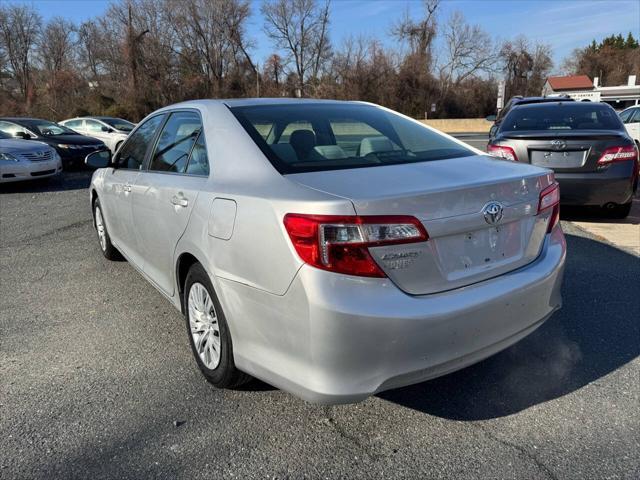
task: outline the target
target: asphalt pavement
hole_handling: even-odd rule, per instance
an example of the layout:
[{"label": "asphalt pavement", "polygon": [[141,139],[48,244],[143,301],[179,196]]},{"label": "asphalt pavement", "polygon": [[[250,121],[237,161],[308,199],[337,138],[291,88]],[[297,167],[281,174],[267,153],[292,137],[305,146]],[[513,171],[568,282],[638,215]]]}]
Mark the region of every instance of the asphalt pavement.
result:
[{"label": "asphalt pavement", "polygon": [[349,478],[579,479],[640,478],[640,306],[639,293],[640,263],[637,257],[564,221],[569,250],[564,286],[564,307],[536,332],[506,351],[462,371],[421,384],[383,393],[359,404],[330,407],[314,406],[256,380],[240,390],[216,390],[203,379],[192,358],[182,316],[126,262],[108,262],[100,253],[92,225],[87,193],[88,175],[76,172],[50,184],[35,183],[0,188],[0,479],[97,478]]}]

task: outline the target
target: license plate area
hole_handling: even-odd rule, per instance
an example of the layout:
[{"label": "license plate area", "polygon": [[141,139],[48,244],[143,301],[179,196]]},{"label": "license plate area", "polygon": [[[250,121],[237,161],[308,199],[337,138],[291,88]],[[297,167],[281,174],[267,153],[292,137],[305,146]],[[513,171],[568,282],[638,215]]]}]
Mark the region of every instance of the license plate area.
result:
[{"label": "license plate area", "polygon": [[477,274],[519,260],[523,254],[523,243],[521,222],[515,221],[509,223],[490,227],[438,239],[440,259],[449,280],[453,280]]},{"label": "license plate area", "polygon": [[530,154],[531,163],[538,166],[550,168],[579,168],[585,165],[587,150],[571,151],[552,151],[532,150]]}]

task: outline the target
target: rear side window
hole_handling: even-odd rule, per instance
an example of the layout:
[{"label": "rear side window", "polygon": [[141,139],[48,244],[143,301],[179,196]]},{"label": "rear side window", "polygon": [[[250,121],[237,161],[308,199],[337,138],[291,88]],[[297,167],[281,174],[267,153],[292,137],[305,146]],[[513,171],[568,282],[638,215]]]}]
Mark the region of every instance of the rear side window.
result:
[{"label": "rear side window", "polygon": [[202,128],[201,120],[198,114],[194,112],[175,112],[170,115],[168,120],[163,128],[159,138],[149,166],[149,171],[159,171],[177,173],[185,173],[190,153]]},{"label": "rear side window", "polygon": [[516,107],[506,116],[501,126],[500,131],[533,131],[556,130],[621,130],[623,126],[616,112],[609,106],[591,102],[571,103],[557,103],[538,104],[527,106]]},{"label": "rear side window", "polygon": [[[475,153],[451,139],[397,114],[371,105],[340,103],[302,103],[298,104],[231,107],[231,111],[278,171],[283,174],[303,172],[402,164],[437,160],[474,155]],[[270,132],[265,135],[264,125],[270,125]]]},{"label": "rear side window", "polygon": [[140,170],[150,145],[154,138],[157,131],[164,119],[165,115],[157,115],[144,122],[129,138],[119,151],[115,161],[117,168]]},{"label": "rear side window", "polygon": [[209,176],[209,165],[205,141],[203,132],[201,132],[191,152],[191,153],[186,170],[186,173],[192,175]]}]

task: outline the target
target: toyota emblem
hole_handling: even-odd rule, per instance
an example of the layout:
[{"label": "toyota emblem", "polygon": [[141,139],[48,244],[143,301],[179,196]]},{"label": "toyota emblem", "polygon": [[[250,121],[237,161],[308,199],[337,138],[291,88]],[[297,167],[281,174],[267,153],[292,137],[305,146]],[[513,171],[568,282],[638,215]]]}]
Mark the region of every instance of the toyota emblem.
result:
[{"label": "toyota emblem", "polygon": [[498,223],[502,219],[503,215],[503,207],[500,203],[496,202],[490,202],[483,207],[482,212],[485,220],[488,224],[493,225]]}]

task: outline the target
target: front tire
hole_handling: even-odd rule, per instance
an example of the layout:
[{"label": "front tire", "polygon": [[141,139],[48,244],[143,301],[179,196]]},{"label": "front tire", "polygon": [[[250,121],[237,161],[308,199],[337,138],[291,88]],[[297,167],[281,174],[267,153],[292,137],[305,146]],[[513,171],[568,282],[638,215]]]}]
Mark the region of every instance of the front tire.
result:
[{"label": "front tire", "polygon": [[99,200],[94,201],[94,223],[97,233],[99,245],[102,253],[107,260],[118,260],[121,258],[120,254],[111,242],[110,238],[102,212],[102,208]]},{"label": "front tire", "polygon": [[185,319],[188,336],[194,357],[199,368],[207,380],[218,388],[228,388],[235,387],[247,382],[251,378],[236,368],[234,363],[232,342],[225,316],[207,273],[201,265],[197,263],[190,268],[186,278],[184,292]]}]

